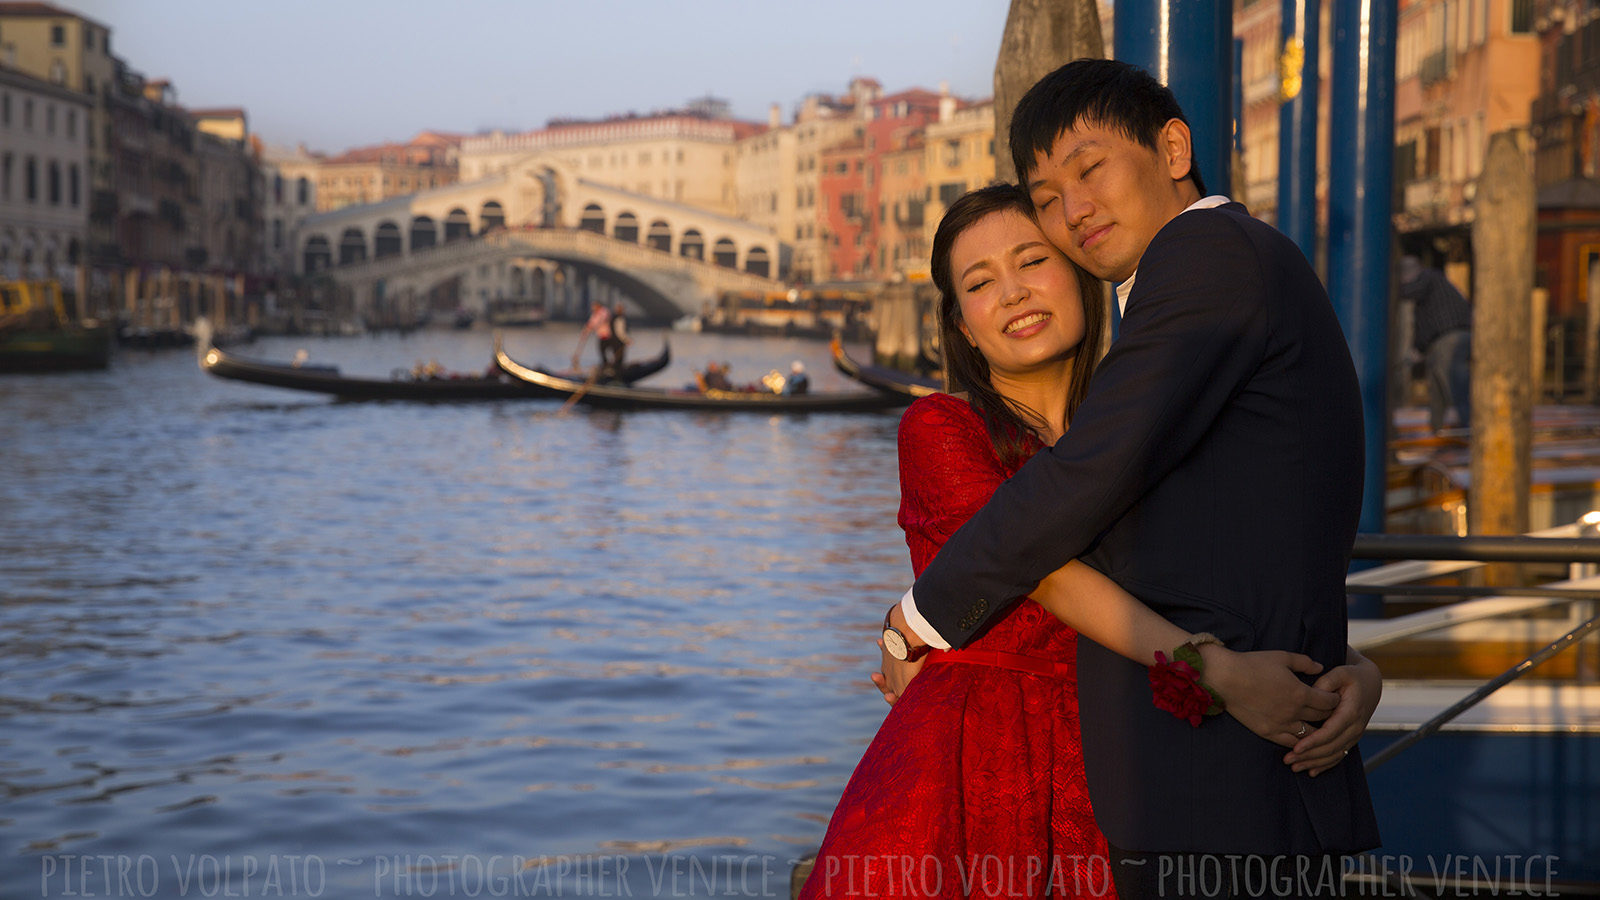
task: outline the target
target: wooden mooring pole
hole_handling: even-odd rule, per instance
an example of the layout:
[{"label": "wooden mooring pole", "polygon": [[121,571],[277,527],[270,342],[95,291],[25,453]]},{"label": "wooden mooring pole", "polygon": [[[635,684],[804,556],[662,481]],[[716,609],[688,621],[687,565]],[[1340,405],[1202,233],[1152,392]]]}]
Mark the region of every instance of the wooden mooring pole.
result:
[{"label": "wooden mooring pole", "polygon": [[[1475,266],[1471,382],[1472,433],[1470,466],[1469,529],[1472,534],[1500,535],[1525,533],[1528,528],[1532,404],[1531,335],[1535,214],[1535,194],[1524,131],[1514,130],[1492,135],[1477,191],[1472,232]],[[1487,572],[1491,584],[1512,584],[1516,571]]]}]

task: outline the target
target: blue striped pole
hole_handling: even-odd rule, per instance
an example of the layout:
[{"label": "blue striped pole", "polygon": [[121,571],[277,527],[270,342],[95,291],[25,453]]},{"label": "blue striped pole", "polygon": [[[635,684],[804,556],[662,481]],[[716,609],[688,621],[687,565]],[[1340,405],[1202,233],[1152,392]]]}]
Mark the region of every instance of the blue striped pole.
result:
[{"label": "blue striped pole", "polygon": [[[1352,353],[1361,387],[1365,420],[1366,473],[1360,532],[1376,533],[1384,531],[1386,450],[1389,422],[1386,387],[1394,136],[1395,38],[1397,27],[1397,0],[1334,0],[1333,81],[1331,85],[1328,288]],[[1352,607],[1352,614],[1377,614],[1377,610]]]},{"label": "blue striped pole", "polygon": [[1294,241],[1310,261],[1316,263],[1316,187],[1317,115],[1319,84],[1320,0],[1282,0],[1281,23],[1279,157],[1277,227]]},{"label": "blue striped pole", "polygon": [[1229,151],[1232,139],[1232,4],[1226,0],[1118,0],[1113,57],[1140,67],[1172,89],[1190,124],[1197,167],[1209,193],[1224,194],[1231,190]]}]

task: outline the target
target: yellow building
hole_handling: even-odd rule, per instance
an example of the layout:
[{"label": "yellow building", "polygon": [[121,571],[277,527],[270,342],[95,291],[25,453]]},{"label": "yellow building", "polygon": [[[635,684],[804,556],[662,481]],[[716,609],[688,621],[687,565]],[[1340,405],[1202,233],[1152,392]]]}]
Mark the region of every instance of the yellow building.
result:
[{"label": "yellow building", "polygon": [[198,131],[225,140],[241,144],[245,143],[249,136],[247,117],[245,110],[238,108],[220,108],[218,109],[192,109],[188,111]]},{"label": "yellow building", "polygon": [[116,66],[112,51],[110,29],[100,23],[51,4],[35,2],[0,2],[0,65],[84,95],[90,102],[88,113],[88,184],[90,215],[86,260],[116,259],[117,248],[114,195],[115,159],[110,142],[112,115],[109,98],[115,79]]},{"label": "yellow building", "polygon": [[949,205],[966,192],[991,183],[995,178],[994,139],[994,106],[992,100],[984,100],[962,106],[960,101],[946,93],[941,97],[939,121],[926,126],[924,150],[928,196],[923,222],[926,245],[930,247],[938,224]]},{"label": "yellow building", "polygon": [[912,132],[904,137],[904,145],[884,152],[880,159],[879,188],[879,253],[882,260],[878,270],[890,279],[927,277],[929,244],[925,213],[929,191],[926,174],[927,156],[924,132]]},{"label": "yellow building", "polygon": [[1499,131],[1529,125],[1532,102],[1538,93],[1539,49],[1531,3],[1520,0],[1402,0],[1399,16],[1396,76],[1396,185],[1402,199],[1395,213],[1399,232],[1417,237],[1410,249],[1424,250],[1420,243],[1430,243],[1436,261],[1465,262],[1477,178],[1481,173],[1489,137]]},{"label": "yellow building", "polygon": [[[782,126],[780,107],[772,104],[767,129],[739,140],[735,149],[735,193],[738,218],[769,228],[784,242],[791,245],[803,237],[804,228],[797,226],[796,156],[797,132],[795,128]],[[780,260],[778,271],[787,273],[791,268]]]},{"label": "yellow building", "polygon": [[882,91],[877,82],[866,77],[853,80],[846,95],[839,97],[822,94],[807,95],[798,106],[793,123],[783,126],[777,105],[771,109],[767,130],[740,139],[735,159],[736,214],[753,223],[771,228],[790,249],[788,265],[782,269],[790,279],[807,284],[826,279],[826,254],[823,244],[819,190],[821,171],[819,160],[824,149],[864,136],[865,117]]},{"label": "yellow building", "polygon": [[390,197],[407,195],[457,182],[457,156],[460,139],[456,136],[424,131],[406,144],[393,143],[349,150],[339,156],[321,159],[316,172],[316,203],[318,211],[334,210],[347,206],[375,203]]},{"label": "yellow building", "polygon": [[503,172],[515,162],[544,154],[576,171],[581,178],[656,199],[678,202],[728,215],[738,215],[735,179],[735,150],[740,139],[765,130],[765,125],[727,118],[725,104],[707,97],[685,109],[646,115],[632,114],[591,121],[553,120],[544,129],[516,134],[499,132],[463,139],[460,152],[460,180],[471,181]]},{"label": "yellow building", "polygon": [[[1489,136],[1500,130],[1528,125],[1531,104],[1538,91],[1539,51],[1530,3],[1525,0],[1401,0],[1398,23],[1395,98],[1396,114],[1395,223],[1411,251],[1426,250],[1431,262],[1453,262],[1452,277],[1463,280],[1476,180],[1481,171]],[[1232,193],[1268,222],[1276,219],[1281,77],[1280,5],[1272,0],[1241,0],[1235,5],[1234,30],[1243,47],[1243,181]],[[1319,208],[1325,210],[1329,153],[1342,151],[1341,136],[1330,134],[1328,115],[1332,73],[1329,4],[1322,6],[1317,160]]]}]

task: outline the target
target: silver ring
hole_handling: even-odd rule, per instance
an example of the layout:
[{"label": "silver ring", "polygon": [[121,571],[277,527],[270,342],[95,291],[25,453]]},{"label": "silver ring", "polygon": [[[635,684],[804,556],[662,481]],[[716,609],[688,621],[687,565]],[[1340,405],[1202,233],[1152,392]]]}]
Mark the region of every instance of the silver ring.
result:
[{"label": "silver ring", "polygon": [[1307,726],[1305,722],[1301,722],[1299,729],[1295,734],[1296,738],[1304,737],[1307,732]]}]

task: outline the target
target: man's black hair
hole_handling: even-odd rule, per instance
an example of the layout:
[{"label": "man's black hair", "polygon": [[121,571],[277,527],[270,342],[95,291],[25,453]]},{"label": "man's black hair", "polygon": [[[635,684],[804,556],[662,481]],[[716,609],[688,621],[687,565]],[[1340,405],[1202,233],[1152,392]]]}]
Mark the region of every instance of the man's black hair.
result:
[{"label": "man's black hair", "polygon": [[[1115,60],[1082,58],[1064,65],[1035,83],[1019,101],[1012,116],[1009,137],[1018,180],[1026,188],[1039,154],[1048,155],[1057,137],[1082,121],[1113,130],[1140,144],[1159,151],[1158,141],[1161,128],[1173,118],[1188,123],[1172,92],[1139,67]],[[1202,197],[1207,193],[1191,149],[1190,175]]]}]

